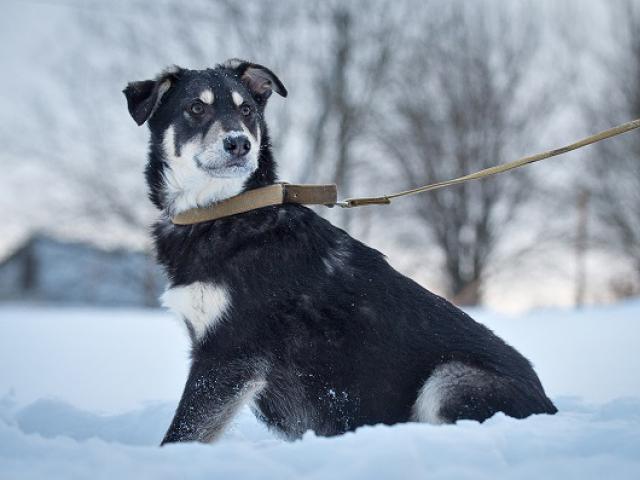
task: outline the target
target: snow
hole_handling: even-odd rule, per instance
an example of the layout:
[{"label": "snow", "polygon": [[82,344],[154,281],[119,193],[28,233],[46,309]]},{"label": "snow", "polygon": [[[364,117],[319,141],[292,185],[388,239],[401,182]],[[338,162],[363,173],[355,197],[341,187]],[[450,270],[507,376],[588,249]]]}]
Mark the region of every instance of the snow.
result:
[{"label": "snow", "polygon": [[498,415],[483,424],[462,421],[452,427],[417,424],[366,427],[340,437],[323,438],[307,433],[301,441],[287,443],[272,435],[244,409],[221,441],[212,445],[173,445],[162,448],[156,447],[170,421],[182,389],[188,367],[188,342],[182,327],[167,313],[151,310],[70,308],[0,305],[0,479],[224,478],[313,479],[337,478],[364,479],[407,477],[424,478],[604,478],[640,478],[640,300],[604,308],[538,311],[512,318],[481,310],[471,313],[532,359],[547,391],[561,410],[557,416],[535,416],[521,421]]}]

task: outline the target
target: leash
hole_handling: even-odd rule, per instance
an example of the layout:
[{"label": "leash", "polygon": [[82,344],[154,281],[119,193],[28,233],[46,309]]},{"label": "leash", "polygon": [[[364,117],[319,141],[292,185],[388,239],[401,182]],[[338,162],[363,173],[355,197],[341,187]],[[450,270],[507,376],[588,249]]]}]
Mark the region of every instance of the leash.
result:
[{"label": "leash", "polygon": [[640,119],[636,119],[587,137],[571,144],[552,150],[521,158],[514,161],[484,169],[477,172],[444,181],[437,182],[416,188],[377,197],[358,197],[346,199],[337,203],[340,207],[349,208],[368,205],[390,204],[392,199],[435,190],[469,181],[476,180],[516,169],[546,159],[564,154],[569,152],[633,130],[640,127]]},{"label": "leash", "polygon": [[337,185],[302,185],[279,183],[248,191],[236,196],[204,208],[195,208],[178,214],[171,219],[175,225],[187,225],[205,222],[269,206],[287,203],[292,203],[312,205],[339,206],[343,208],[351,208],[369,205],[389,205],[393,199],[439,189],[450,186],[499,174],[566,153],[623,134],[640,127],[640,118],[603,131],[562,147],[522,158],[514,161],[484,169],[477,172],[411,189],[374,197],[355,197],[337,201]]}]

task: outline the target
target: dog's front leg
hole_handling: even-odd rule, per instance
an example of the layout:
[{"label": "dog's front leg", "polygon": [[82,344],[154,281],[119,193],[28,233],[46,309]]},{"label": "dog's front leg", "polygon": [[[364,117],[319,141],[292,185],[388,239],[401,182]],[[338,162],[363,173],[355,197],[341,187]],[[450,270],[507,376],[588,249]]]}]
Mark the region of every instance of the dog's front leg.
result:
[{"label": "dog's front leg", "polygon": [[190,441],[211,442],[220,436],[229,422],[240,408],[263,389],[266,383],[264,379],[264,368],[254,362],[242,362],[223,366],[207,362],[200,361],[193,364],[181,399],[173,420],[161,444]]}]

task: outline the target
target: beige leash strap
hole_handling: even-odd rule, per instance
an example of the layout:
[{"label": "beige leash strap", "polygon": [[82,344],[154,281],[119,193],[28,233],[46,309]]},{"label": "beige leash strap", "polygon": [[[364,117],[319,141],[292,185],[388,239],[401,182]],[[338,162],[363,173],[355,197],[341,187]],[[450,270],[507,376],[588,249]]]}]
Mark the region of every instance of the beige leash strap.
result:
[{"label": "beige leash strap", "polygon": [[640,127],[640,119],[636,119],[585,138],[574,143],[549,151],[526,157],[507,163],[487,168],[480,171],[445,181],[438,182],[408,190],[377,197],[365,197],[349,198],[336,203],[343,208],[350,208],[368,205],[390,204],[392,199],[434,190],[502,173],[575,150],[589,145],[630,131]]},{"label": "beige leash strap", "polygon": [[172,223],[179,225],[187,225],[200,223],[247,212],[259,208],[287,203],[322,205],[332,206],[337,203],[337,190],[336,185],[301,185],[282,183],[278,183],[245,192],[218,203],[202,208],[194,208],[178,214],[172,218]]}]

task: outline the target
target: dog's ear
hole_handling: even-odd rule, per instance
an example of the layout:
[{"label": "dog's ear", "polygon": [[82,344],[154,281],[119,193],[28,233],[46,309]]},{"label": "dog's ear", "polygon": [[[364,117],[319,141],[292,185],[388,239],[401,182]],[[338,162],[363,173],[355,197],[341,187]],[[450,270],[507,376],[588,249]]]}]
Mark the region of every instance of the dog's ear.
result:
[{"label": "dog's ear", "polygon": [[123,91],[126,98],[129,112],[138,125],[141,125],[149,119],[160,103],[164,94],[168,91],[175,82],[181,69],[177,66],[170,69],[166,70],[153,80],[130,82]]},{"label": "dog's ear", "polygon": [[254,94],[265,96],[267,99],[273,91],[282,96],[282,97],[286,97],[288,93],[286,89],[278,77],[269,69],[261,65],[255,64],[249,64],[241,76],[241,79]]},{"label": "dog's ear", "polygon": [[261,65],[237,59],[232,59],[225,62],[224,67],[234,69],[241,80],[252,93],[257,100],[263,103],[269,98],[273,91],[285,98],[288,93],[286,88],[277,76],[269,69]]}]

